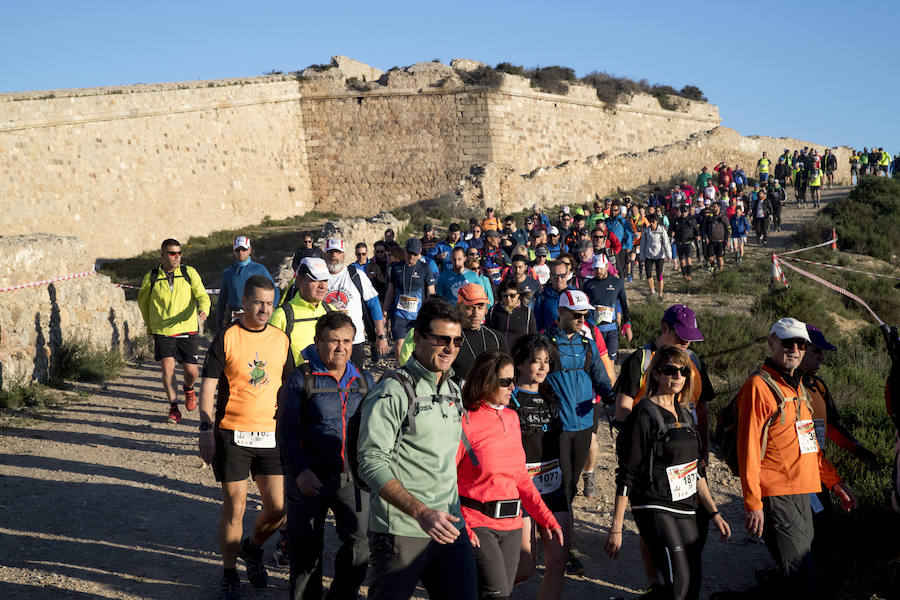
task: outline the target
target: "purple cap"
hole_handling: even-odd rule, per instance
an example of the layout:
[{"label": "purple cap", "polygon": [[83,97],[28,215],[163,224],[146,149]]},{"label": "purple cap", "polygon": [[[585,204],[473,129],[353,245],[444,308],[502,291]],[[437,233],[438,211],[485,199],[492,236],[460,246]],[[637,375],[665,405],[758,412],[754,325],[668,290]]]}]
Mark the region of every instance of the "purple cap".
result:
[{"label": "purple cap", "polygon": [[703,341],[704,338],[697,325],[696,315],[693,310],[686,306],[681,304],[677,304],[669,307],[665,312],[661,320],[671,326],[677,336],[683,340],[689,342]]},{"label": "purple cap", "polygon": [[806,327],[809,338],[812,345],[822,350],[835,351],[836,347],[827,341],[822,331],[813,325],[807,324]]}]

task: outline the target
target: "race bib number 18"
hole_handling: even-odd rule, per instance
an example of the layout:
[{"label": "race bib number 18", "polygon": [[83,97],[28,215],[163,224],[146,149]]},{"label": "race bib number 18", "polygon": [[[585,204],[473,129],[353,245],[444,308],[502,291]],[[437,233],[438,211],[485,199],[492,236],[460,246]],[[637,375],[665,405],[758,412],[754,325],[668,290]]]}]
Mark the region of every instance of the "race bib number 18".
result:
[{"label": "race bib number 18", "polygon": [[697,483],[699,477],[698,464],[698,459],[687,463],[666,467],[666,473],[668,478],[673,502],[691,497],[696,493]]}]

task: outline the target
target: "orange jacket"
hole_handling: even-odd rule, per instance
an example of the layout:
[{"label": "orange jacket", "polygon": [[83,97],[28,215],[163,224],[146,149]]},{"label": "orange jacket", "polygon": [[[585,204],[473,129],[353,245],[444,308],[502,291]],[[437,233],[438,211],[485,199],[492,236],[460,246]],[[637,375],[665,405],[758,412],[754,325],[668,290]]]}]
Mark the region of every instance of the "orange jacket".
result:
[{"label": "orange jacket", "polygon": [[[763,426],[776,412],[777,400],[769,387],[759,376],[753,375],[744,384],[738,394],[738,454],[745,509],[751,511],[762,510],[762,497],[820,492],[823,483],[830,489],[841,480],[835,469],[825,458],[821,448],[815,453],[801,454],[796,425],[798,405],[801,420],[813,419],[810,411],[802,401],[786,402],[783,407],[784,425],[778,416],[769,428],[765,456],[760,460]],[[782,390],[786,399],[799,398],[799,389],[786,382],[782,375],[767,362],[762,368],[769,373]]]},{"label": "orange jacket", "polygon": [[481,222],[481,228],[483,232],[490,230],[500,230],[499,220],[495,217],[485,217]]}]

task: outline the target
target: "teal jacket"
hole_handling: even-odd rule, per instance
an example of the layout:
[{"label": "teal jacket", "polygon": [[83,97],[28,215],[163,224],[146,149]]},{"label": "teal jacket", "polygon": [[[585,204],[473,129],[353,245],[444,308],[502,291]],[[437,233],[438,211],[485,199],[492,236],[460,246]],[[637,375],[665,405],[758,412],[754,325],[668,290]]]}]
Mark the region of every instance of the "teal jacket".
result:
[{"label": "teal jacket", "polygon": [[458,497],[456,454],[461,440],[461,412],[456,405],[460,400],[458,385],[450,381],[452,369],[438,383],[438,374],[427,370],[413,355],[403,367],[415,382],[415,391],[419,399],[415,417],[415,434],[406,429],[400,445],[395,448],[398,435],[407,415],[408,399],[400,383],[390,378],[385,378],[372,389],[363,401],[358,446],[359,475],[372,489],[368,531],[420,538],[428,538],[415,519],[379,497],[379,491],[390,479],[397,479],[410,494],[432,509],[446,512],[461,519],[455,524],[461,530],[465,527]]}]

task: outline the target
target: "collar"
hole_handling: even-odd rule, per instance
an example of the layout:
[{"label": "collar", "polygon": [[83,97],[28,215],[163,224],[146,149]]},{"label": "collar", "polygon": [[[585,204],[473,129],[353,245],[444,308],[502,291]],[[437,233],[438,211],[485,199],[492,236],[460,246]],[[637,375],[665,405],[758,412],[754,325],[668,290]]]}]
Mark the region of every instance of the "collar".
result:
[{"label": "collar", "polygon": [[[301,351],[301,356],[308,361],[312,370],[318,373],[327,373],[328,371],[321,359],[315,344],[311,344]],[[344,373],[339,382],[340,387],[346,387],[352,379],[361,377],[360,371],[351,361],[347,361]]]},{"label": "collar", "polygon": [[790,375],[786,370],[779,366],[770,358],[766,358],[763,365],[766,366],[780,377],[781,377],[783,381],[792,387],[797,388],[801,382],[802,375],[799,369],[795,369],[793,375]]},{"label": "collar", "polygon": [[413,353],[405,364],[405,368],[417,379],[425,379],[438,393],[440,384],[450,380],[455,374],[451,366],[448,370],[444,372],[442,377],[440,373],[433,372],[425,368],[417,359]]}]

